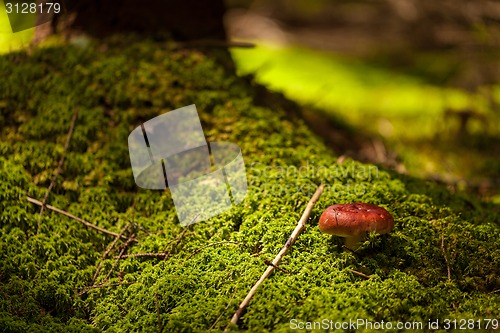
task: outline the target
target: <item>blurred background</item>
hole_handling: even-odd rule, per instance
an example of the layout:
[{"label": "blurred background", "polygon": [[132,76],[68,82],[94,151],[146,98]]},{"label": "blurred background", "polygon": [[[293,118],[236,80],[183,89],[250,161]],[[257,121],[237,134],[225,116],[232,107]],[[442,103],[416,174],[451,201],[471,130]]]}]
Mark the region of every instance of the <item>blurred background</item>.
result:
[{"label": "blurred background", "polygon": [[435,180],[446,184],[453,190],[473,191],[486,198],[498,199],[500,168],[500,2],[487,1],[380,0],[376,1],[308,0],[228,1],[229,9],[224,19],[230,38],[254,41],[258,46],[253,49],[233,49],[232,54],[240,74],[253,74],[256,81],[283,93],[289,98],[309,107],[311,111],[304,113],[306,119],[337,151],[363,161],[382,164],[401,172]]},{"label": "blurred background", "polygon": [[[201,5],[191,0],[166,2],[173,6],[168,10],[159,11],[145,5],[150,11],[139,14],[133,1],[120,2],[120,10],[110,5],[110,12],[89,24],[98,5],[89,0],[76,3],[66,2],[66,15],[91,37],[104,37],[108,28],[110,33],[131,30],[151,34],[151,30],[139,24],[138,14],[150,22],[172,22],[165,27],[173,38],[183,40],[227,39],[254,43],[256,47],[235,47],[229,48],[237,73],[256,86],[264,86],[301,105],[303,119],[337,154],[376,164],[404,173],[446,184],[453,191],[473,192],[486,201],[500,202],[500,1],[484,0],[351,0],[211,0]],[[46,36],[46,25],[13,34],[4,8],[0,8],[0,52],[11,52],[20,48],[30,48],[34,42],[53,46],[54,40]],[[64,41],[81,41],[81,35],[65,35]],[[120,17],[124,22],[114,24]],[[101,15],[105,10],[99,6]]]}]

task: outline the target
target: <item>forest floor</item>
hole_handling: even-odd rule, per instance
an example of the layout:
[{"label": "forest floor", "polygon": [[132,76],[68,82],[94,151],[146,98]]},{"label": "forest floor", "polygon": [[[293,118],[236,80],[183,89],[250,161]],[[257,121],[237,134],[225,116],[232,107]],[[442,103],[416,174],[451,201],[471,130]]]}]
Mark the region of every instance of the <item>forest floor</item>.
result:
[{"label": "forest floor", "polygon": [[[42,47],[0,56],[0,70],[9,79],[0,81],[0,327],[9,332],[192,332],[223,331],[242,300],[286,242],[317,186],[322,183],[327,186],[306,224],[306,228],[270,278],[258,290],[237,326],[249,332],[290,331],[292,320],[344,322],[359,319],[375,322],[422,322],[424,331],[429,320],[481,323],[500,316],[500,216],[498,204],[463,192],[452,193],[446,186],[374,164],[360,162],[335,152],[307,126],[301,106],[255,84],[252,78],[235,77],[200,50],[125,36],[103,41]],[[234,142],[240,146],[246,166],[248,190],[245,200],[223,214],[185,228],[179,225],[170,190],[154,191],[137,188],[131,171],[127,142],[131,130],[159,114],[195,103],[208,141]],[[385,207],[395,218],[395,231],[383,236],[370,235],[356,253],[343,250],[341,238],[324,235],[316,228],[320,214],[332,203],[367,202]],[[94,227],[47,208],[42,214],[35,200],[43,201],[45,196],[48,204],[86,221]],[[357,90],[354,79],[351,93],[371,96],[367,90]],[[396,78],[402,87],[408,81]],[[447,331],[443,324],[437,332]],[[376,70],[372,79],[378,83]],[[357,331],[371,331],[366,326]]]}]

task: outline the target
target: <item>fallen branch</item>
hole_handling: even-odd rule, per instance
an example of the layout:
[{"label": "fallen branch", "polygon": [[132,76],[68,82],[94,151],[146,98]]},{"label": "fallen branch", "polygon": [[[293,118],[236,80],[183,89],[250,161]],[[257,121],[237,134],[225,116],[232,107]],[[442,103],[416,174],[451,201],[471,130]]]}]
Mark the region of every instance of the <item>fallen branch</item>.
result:
[{"label": "fallen branch", "polygon": [[73,114],[71,124],[61,158],[55,171],[48,188],[44,196],[38,218],[37,227],[37,233],[38,235],[41,225],[41,221],[47,200],[50,193],[55,184],[57,178],[61,172],[65,158],[66,153],[69,147],[70,141],[72,137],[76,123],[78,113],[79,109],[77,108]]},{"label": "fallen branch", "polygon": [[355,270],[349,269],[348,269],[350,272],[354,274],[364,278],[366,279],[370,279],[370,276]]},{"label": "fallen branch", "polygon": [[[46,208],[53,211],[75,220],[83,224],[88,227],[93,229],[116,237],[120,235],[119,234],[105,229],[95,225],[82,219],[71,214],[65,211],[50,205],[45,205]],[[35,199],[28,196],[27,199],[28,201],[37,205],[41,206],[44,204],[38,200]],[[127,237],[123,236],[121,238],[128,239]],[[136,241],[135,238],[134,241]]]},{"label": "fallen branch", "polygon": [[78,297],[79,297],[91,290],[94,289],[104,288],[117,286],[124,285],[130,285],[136,283],[136,281],[132,281],[134,282],[123,282],[107,284],[101,284],[93,285],[89,287],[84,287],[82,291],[74,296],[75,298]]},{"label": "fallen branch", "polygon": [[444,231],[442,231],[441,238],[441,248],[443,256],[444,257],[447,268],[447,275],[448,281],[451,281],[451,269],[449,263],[447,254],[445,249],[444,236]]},{"label": "fallen branch", "polygon": [[190,228],[191,224],[184,228],[180,236],[178,237],[176,242],[167,254],[164,259],[165,259],[171,255],[175,249],[179,244],[183,238],[187,230]]},{"label": "fallen branch", "polygon": [[265,258],[264,263],[267,265],[273,266],[276,270],[277,269],[282,272],[287,274],[291,274],[290,272],[276,265],[275,265],[270,261],[266,259]]},{"label": "fallen branch", "polygon": [[[111,235],[116,237],[120,234],[105,229],[95,225],[69,213],[53,206],[49,205],[45,205],[46,208],[50,210],[54,211],[65,216],[77,221],[83,224],[88,227],[106,234]],[[37,205],[41,206],[44,204],[38,200],[35,199],[28,196],[27,199],[28,201]],[[122,235],[121,238],[125,239],[129,239],[127,237]],[[135,239],[133,239],[133,241],[138,241]]]},{"label": "fallen branch", "polygon": [[162,333],[163,329],[162,325],[160,309],[159,304],[159,300],[158,291],[156,291],[155,296],[155,305],[157,313],[158,331],[160,333]]},{"label": "fallen branch", "polygon": [[[231,320],[230,324],[237,324],[240,317],[256,292],[259,286],[264,282],[267,277],[269,277],[275,268],[296,240],[301,232],[303,231],[306,225],[306,222],[309,217],[314,205],[321,195],[324,189],[324,185],[320,185],[317,189],[313,196],[310,200],[305,209],[303,214],[298,222],[296,227],[287,241],[284,246],[272,262],[257,282],[251,289],[234,314]],[[227,331],[229,326],[227,326],[224,332]]]},{"label": "fallen branch", "polygon": [[179,237],[176,238],[177,240],[173,247],[170,250],[164,258],[165,261],[168,258],[166,257],[170,257],[175,249],[179,244],[182,240],[184,236],[187,231],[194,223],[198,218],[200,214],[197,214],[183,230]]},{"label": "fallen branch", "polygon": [[103,280],[104,283],[109,277],[117,265],[123,254],[126,250],[128,246],[132,241],[132,240],[135,235],[136,234],[132,233],[125,243],[121,245],[122,247],[122,248],[117,259],[114,263],[109,271]]},{"label": "fallen branch", "polygon": [[127,224],[122,230],[118,236],[116,237],[115,238],[112,243],[111,243],[103,254],[100,262],[99,263],[95,273],[92,280],[92,283],[94,283],[97,278],[99,273],[102,266],[103,261],[107,258],[107,256],[111,251],[113,249],[117,242],[128,228],[129,226],[129,224]]},{"label": "fallen branch", "polygon": [[165,253],[137,253],[135,254],[125,254],[121,256],[115,256],[114,259],[124,259],[134,257],[148,257],[163,258],[168,255]]}]

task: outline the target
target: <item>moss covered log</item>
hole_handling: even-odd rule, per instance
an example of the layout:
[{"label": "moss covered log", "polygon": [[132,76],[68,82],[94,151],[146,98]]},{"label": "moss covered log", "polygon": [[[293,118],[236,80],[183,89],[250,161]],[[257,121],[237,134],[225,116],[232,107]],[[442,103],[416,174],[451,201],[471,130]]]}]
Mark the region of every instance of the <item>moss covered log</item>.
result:
[{"label": "moss covered log", "polygon": [[[227,74],[222,67],[199,51],[174,48],[148,41],[126,43],[109,40],[99,45],[40,48],[29,53],[13,53],[0,57],[0,295],[0,332],[198,332],[223,330],[243,298],[287,240],[318,183],[326,184],[325,191],[311,214],[307,227],[271,277],[262,285],[239,322],[239,329],[251,331],[289,331],[291,318],[303,321],[366,319],[370,321],[421,321],[425,324],[429,319],[500,318],[500,208],[462,195],[452,195],[442,186],[351,160],[337,163],[337,156],[281,103],[256,103],[252,84]],[[142,122],[160,114],[190,104],[196,104],[207,140],[236,142],[242,149],[250,188],[245,201],[224,214],[184,229],[179,226],[169,191],[152,191],[136,188],[129,164],[127,135]],[[323,210],[333,203],[368,202],[386,208],[395,218],[395,230],[388,235],[368,237],[356,254],[342,250],[342,240],[321,234],[316,225]],[[112,237],[50,210],[44,212],[37,234],[37,223],[40,207],[27,201],[27,196],[42,200],[63,153],[66,160],[46,203],[106,229],[136,241],[116,240]],[[68,151],[63,150],[74,109],[80,110]],[[160,253],[164,256],[133,256],[144,253]],[[368,279],[353,274],[351,269],[364,273]]]}]

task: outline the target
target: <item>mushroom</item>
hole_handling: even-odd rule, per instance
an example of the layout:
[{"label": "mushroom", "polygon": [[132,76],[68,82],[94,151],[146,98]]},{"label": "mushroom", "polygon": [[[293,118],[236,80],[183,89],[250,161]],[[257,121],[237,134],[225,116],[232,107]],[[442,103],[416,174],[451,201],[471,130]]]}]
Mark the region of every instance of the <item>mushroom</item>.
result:
[{"label": "mushroom", "polygon": [[360,243],[366,236],[367,232],[375,232],[379,234],[384,234],[390,232],[394,226],[394,218],[388,211],[379,206],[367,203],[350,203],[348,204],[335,204],[327,208],[322,214],[319,221],[319,229],[325,233],[345,237],[345,246],[353,250],[357,249]]}]

